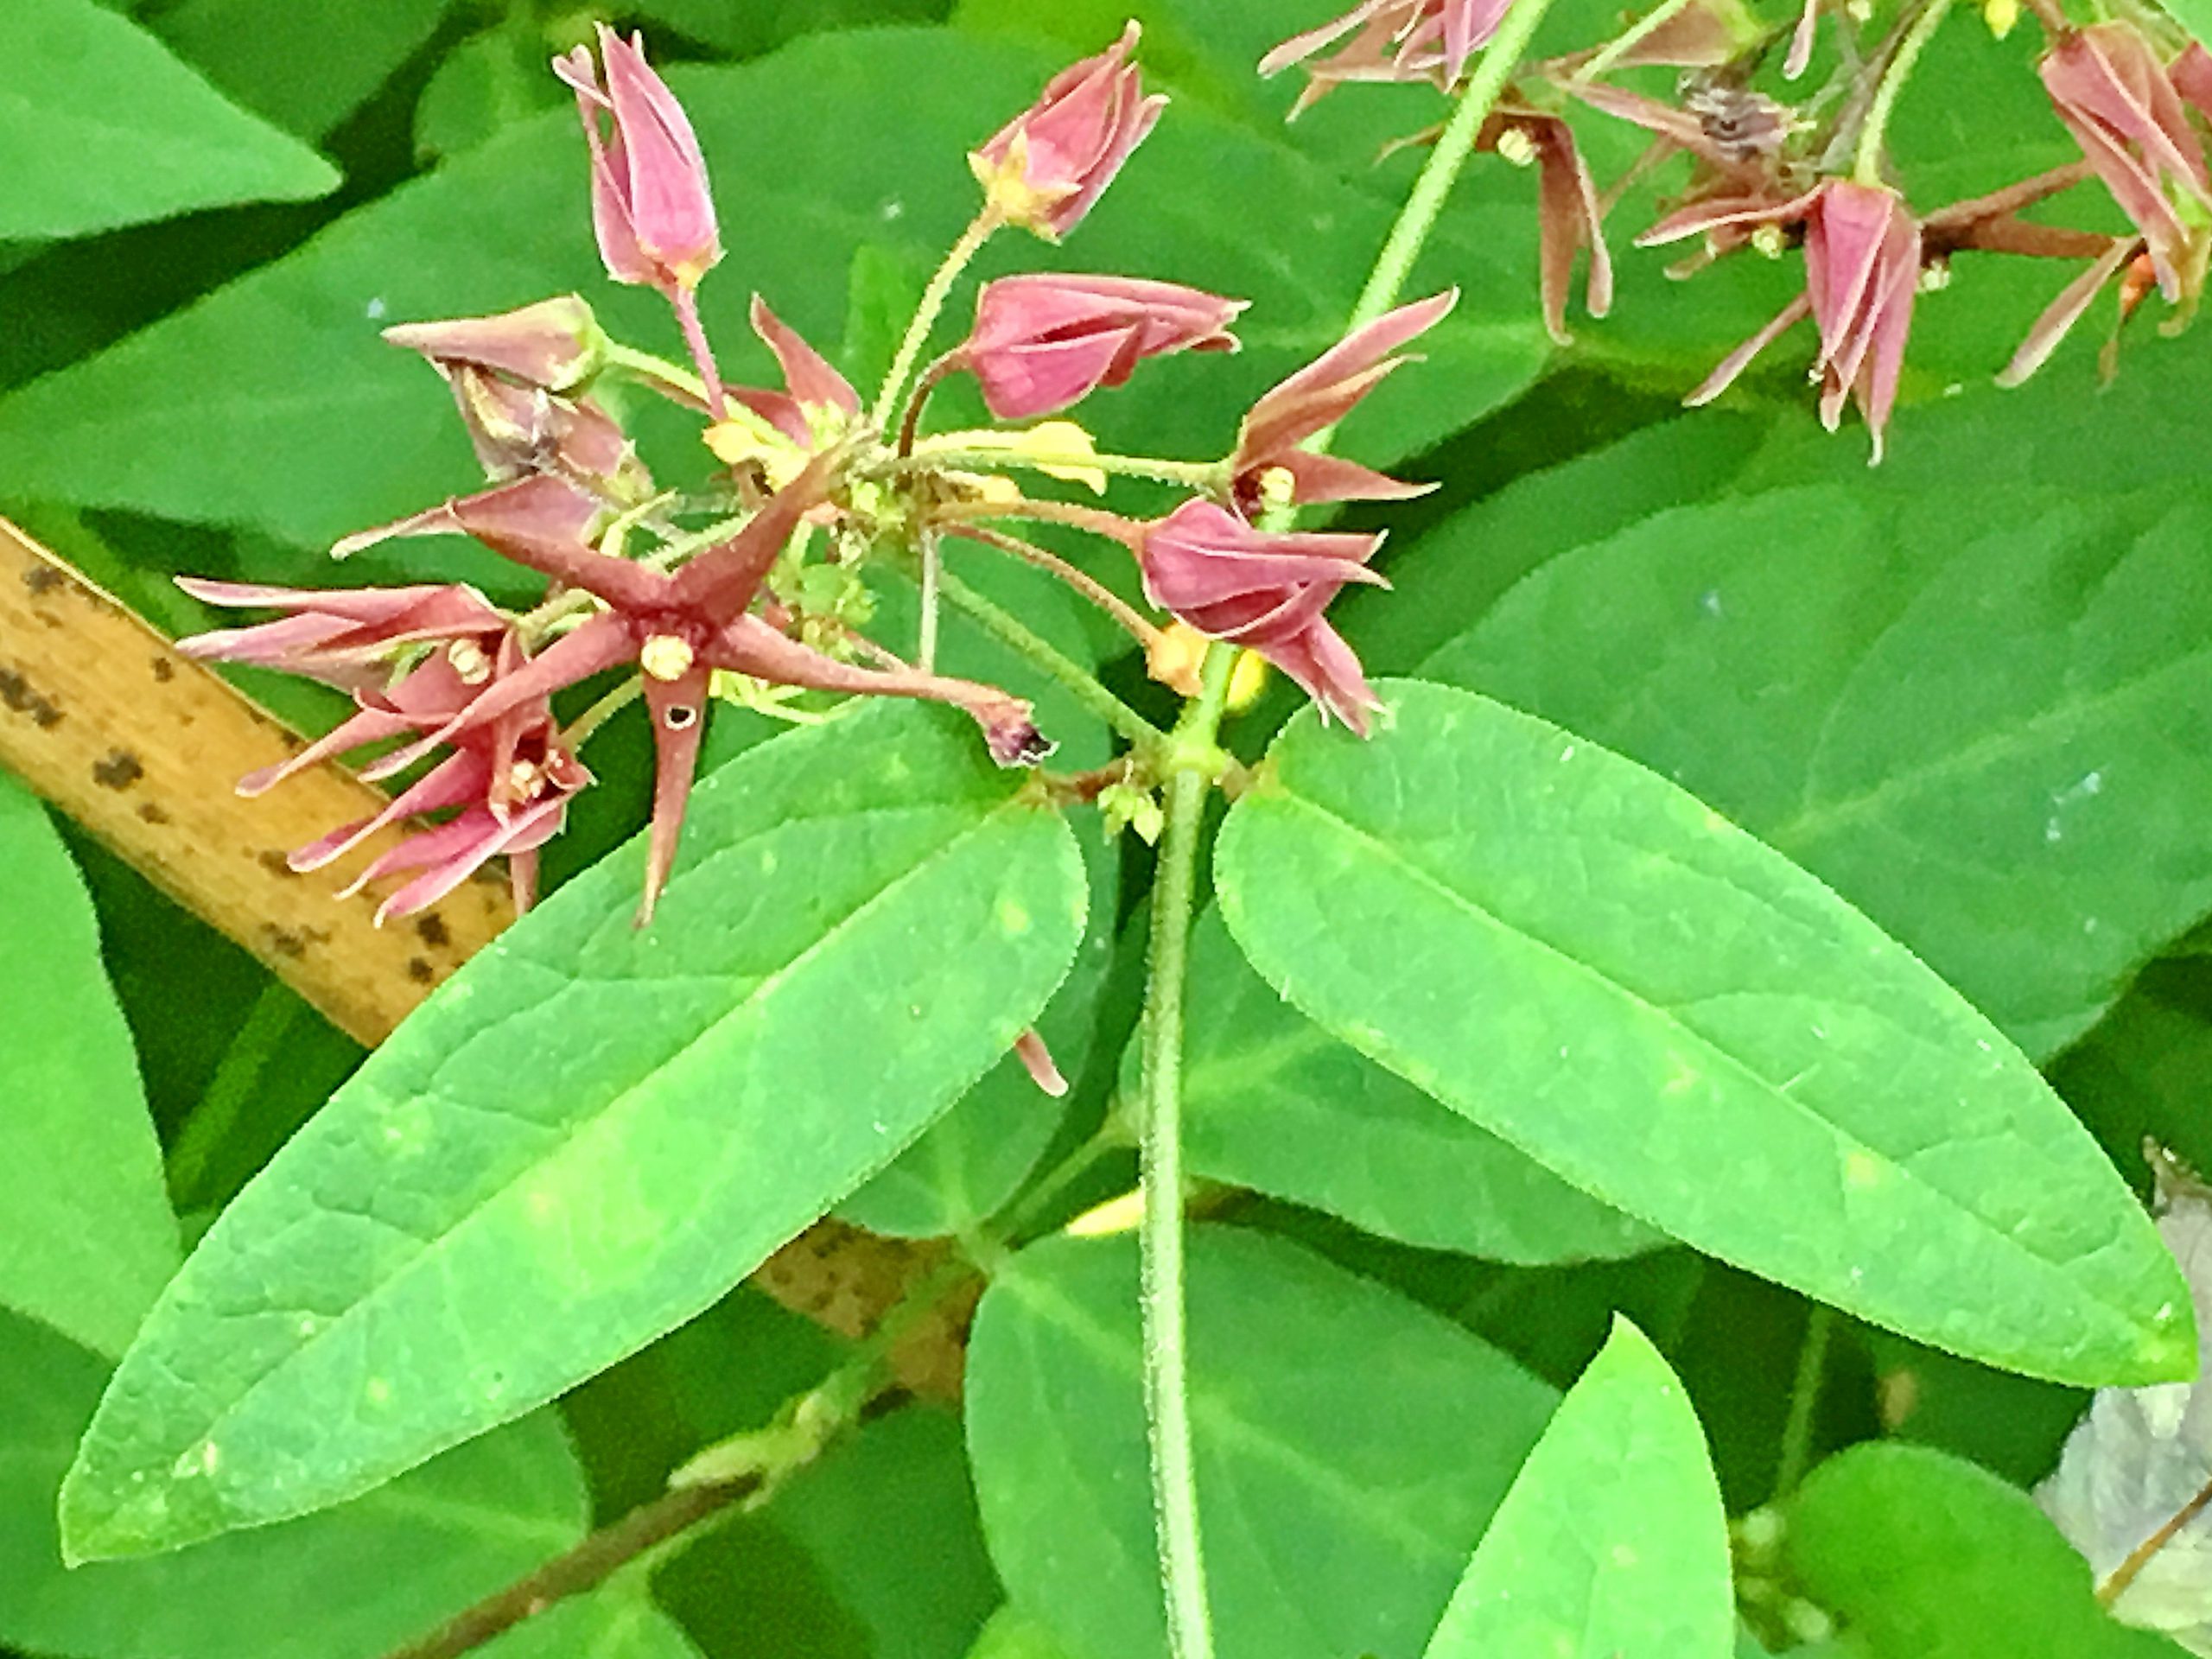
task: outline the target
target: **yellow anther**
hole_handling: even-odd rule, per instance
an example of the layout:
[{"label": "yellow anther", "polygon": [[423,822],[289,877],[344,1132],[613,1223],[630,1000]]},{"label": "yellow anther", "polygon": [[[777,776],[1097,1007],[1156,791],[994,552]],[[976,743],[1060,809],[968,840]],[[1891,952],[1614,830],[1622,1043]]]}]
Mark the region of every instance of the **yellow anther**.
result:
[{"label": "yellow anther", "polygon": [[688,642],[677,636],[655,634],[645,641],[639,652],[639,663],[643,672],[652,678],[666,683],[677,681],[690,671],[695,663],[695,653]]}]

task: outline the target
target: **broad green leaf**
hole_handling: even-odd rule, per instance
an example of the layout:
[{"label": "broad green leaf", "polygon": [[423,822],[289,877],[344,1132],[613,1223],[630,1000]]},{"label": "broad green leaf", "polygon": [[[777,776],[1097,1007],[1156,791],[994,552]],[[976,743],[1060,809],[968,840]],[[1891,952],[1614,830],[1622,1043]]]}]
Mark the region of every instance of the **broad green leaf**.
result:
[{"label": "broad green leaf", "polygon": [[[469,486],[478,474],[448,399],[416,359],[380,343],[378,329],[397,320],[493,310],[569,289],[584,290],[618,333],[657,349],[681,349],[658,296],[605,283],[590,235],[582,139],[569,111],[521,123],[427,177],[346,217],[296,253],[0,404],[0,447],[17,494],[251,527],[311,546]],[[976,190],[964,153],[1035,95],[1054,54],[941,29],[888,29],[801,39],[760,63],[674,73],[714,174],[722,222],[748,227],[702,293],[706,319],[732,379],[758,381],[773,372],[744,323],[748,295],[756,289],[823,349],[835,352],[855,251],[868,245],[929,270],[974,213]],[[1205,354],[1147,364],[1130,385],[1084,407],[1102,442],[1198,455],[1225,453],[1243,407],[1269,384],[1333,342],[1394,208],[1286,148],[1193,106],[1171,111],[1082,227],[1065,259],[1011,235],[988,251],[978,273],[1065,263],[1173,279],[1250,299],[1240,355]],[[1522,290],[1484,243],[1440,243],[1433,286],[1457,280],[1466,292],[1457,316],[1425,341],[1429,363],[1397,378],[1346,427],[1344,452],[1382,465],[1415,451],[1517,392],[1541,367],[1546,350]],[[1268,235],[1254,230],[1247,208],[1255,200],[1297,204],[1296,218]],[[219,445],[178,443],[179,431],[221,431]],[[944,340],[966,324],[965,296],[946,315]],[[872,383],[881,364],[851,362],[855,378]]]},{"label": "broad green leaf", "polygon": [[1664,1359],[1624,1319],[1564,1400],[1500,1506],[1425,1652],[1424,1659],[1493,1659],[1510,1654],[1557,1659],[1729,1659],[1735,1637],[1726,1519],[1698,1421]]},{"label": "broad green leaf", "polygon": [[[1221,1659],[1413,1659],[1433,1626],[1471,1549],[1558,1396],[1485,1344],[1394,1294],[1279,1240],[1237,1230],[1200,1226],[1190,1236],[1191,1383],[1201,1525]],[[968,1437],[986,1534],[1013,1605],[1048,1626],[1076,1659],[1145,1659],[1165,1651],[1140,1382],[1135,1241],[1056,1239],[1025,1251],[991,1282],[976,1319],[967,1377]]]},{"label": "broad green leaf", "polygon": [[1681,789],[1593,743],[1483,697],[1420,682],[1391,683],[1389,728],[1365,745],[1301,716],[1277,741],[1261,783],[1230,810],[1216,858],[1224,919],[1262,975],[1325,1027],[1591,1192],[1700,1249],[1943,1349],[2053,1380],[2094,1382],[2166,1381],[2190,1370],[2195,1349],[2186,1290],[2150,1223],[2093,1141],[2000,1033],[1916,959],[1816,881]]},{"label": "broad green leaf", "polygon": [[1814,484],[1663,512],[1551,562],[1417,671],[1529,708],[1663,772],[1830,884],[1916,950],[2038,1058],[2079,1036],[2156,948],[2212,906],[2212,844],[2187,828],[2212,815],[2212,758],[2174,735],[2212,717],[2212,588],[2200,575],[2212,510],[2193,483],[2124,494],[1993,485],[1964,457],[1911,486]]},{"label": "broad green leaf", "polygon": [[[1065,1115],[1064,1102],[1043,1093],[1017,1056],[1007,1054],[912,1145],[837,1208],[839,1216],[872,1231],[899,1236],[931,1237],[968,1234],[991,1217],[1020,1187],[1058,1131]],[[1096,836],[1085,836],[1081,843],[1089,879],[1089,925],[1073,968],[1036,1025],[1053,1058],[1072,1086],[1082,1078],[1096,1033],[1099,999],[1113,960],[1117,867],[1112,850]]]},{"label": "broad green leaf", "polygon": [[[0,1317],[0,1643],[86,1659],[370,1659],[430,1629],[582,1539],[589,1516],[583,1478],[555,1417],[543,1412],[447,1454],[380,1491],[322,1515],[211,1541],[157,1560],[64,1569],[56,1535],[54,1497],[108,1373],[106,1362],[27,1322]],[[615,1586],[486,1649],[495,1659],[652,1659],[690,1653],[689,1644],[637,1590]]]},{"label": "broad green leaf", "polygon": [[1965,1461],[1920,1448],[1866,1444],[1816,1469],[1786,1509],[1785,1555],[1798,1591],[1828,1609],[1846,1625],[1850,1650],[1871,1659],[2181,1659],[2183,1650],[2164,1637],[2111,1621],[2093,1598],[2090,1572],[2025,1494]]},{"label": "broad green leaf", "polygon": [[1526,1155],[1344,1045],[1291,1007],[1248,966],[1211,908],[1194,929],[1188,999],[1185,1089],[1188,1163],[1193,1173],[1325,1210],[1385,1237],[1512,1262],[1538,1264],[1634,1254],[1663,1242],[1640,1224],[1578,1192]]},{"label": "broad green leaf", "polygon": [[152,24],[162,40],[240,104],[283,129],[309,139],[321,138],[366,101],[392,73],[430,39],[452,0],[182,0],[162,12]]},{"label": "broad green leaf", "polygon": [[1083,877],[1068,828],[988,762],[969,722],[950,711],[879,704],[762,746],[712,773],[695,791],[681,859],[651,929],[636,929],[637,843],[577,878],[467,966],[392,1037],[223,1215],[154,1312],[118,1375],[64,1491],[64,1535],[78,1558],[146,1553],[338,1503],[533,1407],[694,1315],[900,1150],[1006,1051],[1063,977],[1083,932]]},{"label": "broad green leaf", "polygon": [[[76,236],[200,209],[245,201],[305,200],[327,194],[340,182],[337,172],[309,149],[232,105],[135,23],[92,0],[13,0],[7,90],[0,97],[0,238],[44,238]],[[11,483],[23,480],[11,465]]]},{"label": "broad green leaf", "polygon": [[449,157],[482,143],[508,125],[562,104],[568,96],[565,87],[545,72],[544,55],[536,34],[499,26],[477,34],[446,52],[416,104],[413,130],[416,156],[426,160]]},{"label": "broad green leaf", "polygon": [[0,1307],[28,1314],[99,1353],[119,1354],[180,1258],[177,1231],[166,1194],[160,1153],[141,1085],[130,1035],[102,968],[98,925],[84,883],[40,802],[0,772],[0,868],[8,876],[8,992],[0,1001],[0,1167],[9,1172],[10,1196],[0,1206]]}]

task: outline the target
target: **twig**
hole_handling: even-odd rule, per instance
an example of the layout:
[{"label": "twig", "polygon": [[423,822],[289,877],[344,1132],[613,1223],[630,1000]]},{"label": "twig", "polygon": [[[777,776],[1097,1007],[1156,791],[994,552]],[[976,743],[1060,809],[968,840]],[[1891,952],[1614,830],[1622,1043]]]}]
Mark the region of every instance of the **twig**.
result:
[{"label": "twig", "polygon": [[1162,638],[1162,631],[1096,580],[1061,557],[1034,543],[981,524],[964,524],[948,526],[948,531],[1008,555],[1052,575],[1116,620],[1148,654],[1155,650]]},{"label": "twig", "polygon": [[2212,1503],[2212,1482],[2208,1482],[2171,1517],[2133,1550],[2095,1590],[2095,1598],[2101,1605],[2109,1609],[2140,1574],[2152,1559]]}]

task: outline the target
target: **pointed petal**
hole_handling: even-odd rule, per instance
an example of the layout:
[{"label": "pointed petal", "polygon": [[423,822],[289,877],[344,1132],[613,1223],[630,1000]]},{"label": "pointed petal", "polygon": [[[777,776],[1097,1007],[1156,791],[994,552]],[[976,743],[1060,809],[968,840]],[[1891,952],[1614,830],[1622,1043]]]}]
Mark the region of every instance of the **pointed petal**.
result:
[{"label": "pointed petal", "polygon": [[675,682],[645,677],[645,696],[652,719],[656,755],[656,777],[643,896],[636,923],[642,927],[651,922],[658,896],[673,866],[706,722],[710,669],[702,662]]}]

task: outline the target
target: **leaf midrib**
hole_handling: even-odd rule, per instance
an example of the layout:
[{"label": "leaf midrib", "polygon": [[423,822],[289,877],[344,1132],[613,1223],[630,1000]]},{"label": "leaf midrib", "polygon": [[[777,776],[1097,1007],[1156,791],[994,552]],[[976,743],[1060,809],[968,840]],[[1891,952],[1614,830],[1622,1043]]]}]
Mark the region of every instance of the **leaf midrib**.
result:
[{"label": "leaf midrib", "polygon": [[[1969,1221],[1982,1232],[2102,1313],[2117,1318],[2131,1354],[2139,1349],[2145,1331],[2100,1294],[2091,1294],[2059,1264],[2040,1255],[1942,1188],[1787,1094],[1724,1048],[1612,977],[1533,933],[1513,925],[1412,861],[1392,844],[1286,786],[1263,798],[1304,810],[1369,849],[1472,919],[1529,944],[1680,1033],[1701,1052],[1716,1058],[1726,1071],[1750,1081],[1792,1115],[1823,1129],[1846,1152],[1859,1150]],[[1821,1297],[1882,1323],[1880,1316],[1853,1304],[1847,1285]],[[1547,1162],[1517,1136],[1501,1127],[1485,1122],[1479,1124],[1542,1163]],[[1292,991],[1285,995],[1326,1030],[1323,1016]],[[1347,1034],[1340,1039],[1387,1066],[1389,1062]],[[1600,1192],[1592,1195],[1634,1214],[1629,1205]],[[1637,1217],[1668,1232],[1673,1230],[1644,1216]]]},{"label": "leaf midrib", "polygon": [[[386,1278],[289,1351],[186,1440],[186,1447],[213,1440],[243,1409],[308,1353],[353,1323],[401,1282],[437,1264],[446,1243],[523,1182],[566,1155],[575,1144],[626,1106],[643,1089],[728,1022],[741,1016],[840,937],[966,842],[1011,812],[1026,810],[1018,796],[1010,796],[931,849],[775,970],[758,979],[739,1001],[642,1077],[623,1089],[599,1110],[566,1127],[559,1140],[483,1197]],[[515,1416],[539,1403],[518,1394],[512,1402]]]}]

